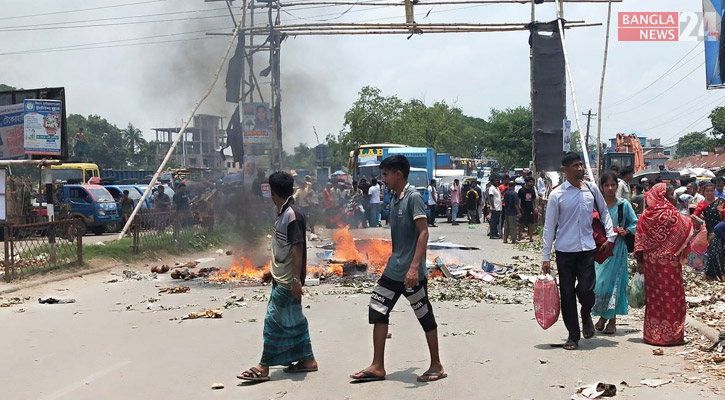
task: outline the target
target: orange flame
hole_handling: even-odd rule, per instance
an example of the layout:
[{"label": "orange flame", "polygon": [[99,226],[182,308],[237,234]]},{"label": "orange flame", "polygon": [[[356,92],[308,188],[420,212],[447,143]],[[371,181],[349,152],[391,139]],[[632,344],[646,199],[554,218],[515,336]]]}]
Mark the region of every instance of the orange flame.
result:
[{"label": "orange flame", "polygon": [[260,278],[270,269],[270,261],[267,261],[266,265],[260,268],[254,265],[252,261],[242,256],[240,250],[236,250],[234,254],[231,267],[226,270],[220,270],[208,279],[212,282],[224,282],[231,281],[248,280],[254,278]]},{"label": "orange flame", "polygon": [[[358,262],[363,262],[374,268],[376,273],[381,274],[383,271],[392,252],[392,242],[378,239],[368,239],[355,242],[348,226],[340,229],[334,233],[333,238],[335,245],[335,259]],[[340,265],[340,272],[343,270]]]}]

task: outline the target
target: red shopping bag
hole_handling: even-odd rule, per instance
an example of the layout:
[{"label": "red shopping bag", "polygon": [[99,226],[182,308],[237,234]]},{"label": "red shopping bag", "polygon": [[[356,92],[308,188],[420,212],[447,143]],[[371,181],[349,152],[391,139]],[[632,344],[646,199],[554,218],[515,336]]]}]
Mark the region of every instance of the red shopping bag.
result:
[{"label": "red shopping bag", "polygon": [[538,278],[535,284],[534,293],[534,308],[536,319],[539,325],[545,330],[552,326],[558,320],[560,312],[560,301],[559,292],[556,279],[550,275],[546,275]]}]

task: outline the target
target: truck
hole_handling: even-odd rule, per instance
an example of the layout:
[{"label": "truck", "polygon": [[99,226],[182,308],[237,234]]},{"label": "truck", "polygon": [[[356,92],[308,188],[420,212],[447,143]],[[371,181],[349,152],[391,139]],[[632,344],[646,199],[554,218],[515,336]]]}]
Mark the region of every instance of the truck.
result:
[{"label": "truck", "polygon": [[75,218],[82,222],[83,229],[83,233],[89,230],[95,234],[100,235],[107,231],[109,226],[119,221],[120,217],[118,216],[116,202],[109,192],[103,186],[97,185],[85,185],[66,184],[58,186],[57,193],[61,214],[65,213],[64,217]]},{"label": "truck", "polygon": [[436,155],[436,163],[437,169],[441,170],[450,169],[452,168],[452,162],[451,155],[448,153],[440,153]]},{"label": "truck", "polygon": [[[425,203],[427,204],[429,196],[427,187],[434,174],[436,167],[436,158],[434,149],[428,148],[405,147],[403,148],[387,148],[383,149],[383,160],[393,155],[402,155],[409,159],[411,167],[410,173],[408,179],[409,184],[414,187],[422,194]],[[381,214],[384,219],[388,217],[389,213],[390,196],[388,190],[383,190],[384,194],[383,199],[384,205]],[[430,212],[426,210],[427,215]]]},{"label": "truck", "polygon": [[117,184],[134,184],[149,183],[155,172],[156,171],[146,170],[124,170],[102,169],[100,173],[101,180],[105,182]]}]

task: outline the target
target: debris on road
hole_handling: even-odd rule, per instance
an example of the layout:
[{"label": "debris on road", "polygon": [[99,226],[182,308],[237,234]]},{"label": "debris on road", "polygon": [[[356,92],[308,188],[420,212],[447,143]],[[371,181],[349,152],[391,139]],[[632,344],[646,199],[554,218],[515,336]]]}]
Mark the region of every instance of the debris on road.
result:
[{"label": "debris on road", "polygon": [[13,297],[9,299],[6,302],[0,303],[0,307],[4,308],[13,306],[14,305],[23,304],[25,301],[30,300],[30,296],[28,296],[24,298],[22,297]]},{"label": "debris on road", "polygon": [[211,387],[212,390],[218,390],[223,389],[225,388],[224,384],[220,383],[213,383]]},{"label": "debris on road", "polygon": [[200,263],[196,261],[189,261],[183,264],[182,264],[178,262],[175,263],[175,267],[171,268],[173,269],[192,268],[194,268]]},{"label": "debris on road", "polygon": [[598,383],[591,384],[581,387],[577,390],[576,394],[572,395],[571,400],[577,400],[596,399],[602,397],[612,397],[616,396],[617,390],[616,385],[600,382],[596,382]]},{"label": "debris on road", "polygon": [[233,294],[225,299],[225,303],[223,307],[226,309],[228,309],[247,306],[246,305],[248,304],[245,302],[244,296],[240,295]]},{"label": "debris on road", "polygon": [[640,382],[640,384],[653,388],[655,388],[675,382],[674,379],[667,379],[655,378],[653,379],[645,379]]},{"label": "debris on road", "polygon": [[49,297],[44,299],[39,297],[38,302],[41,304],[67,304],[74,303],[77,301],[74,299],[58,299],[53,297]]},{"label": "debris on road", "polygon": [[[206,278],[217,272],[222,269],[218,267],[208,267],[202,268],[197,271],[189,271],[188,267],[183,267],[183,270],[179,269],[174,269],[171,273],[171,278],[174,279],[189,280],[199,278]],[[182,268],[181,266],[176,268]]]},{"label": "debris on road", "polygon": [[164,264],[165,265],[159,266],[154,266],[151,268],[151,272],[154,273],[162,274],[167,272],[171,269],[170,268],[169,266]]},{"label": "debris on road", "polygon": [[192,312],[181,318],[182,320],[193,319],[205,318],[214,319],[222,318],[223,311],[218,308],[213,309],[207,309],[201,312]]},{"label": "debris on road", "polygon": [[124,270],[122,275],[125,280],[139,280],[137,281],[146,280],[153,280],[157,279],[157,273],[152,273],[147,275],[140,272],[136,270]]},{"label": "debris on road", "polygon": [[258,320],[255,318],[250,318],[246,319],[236,320],[235,323],[250,323],[255,322]]},{"label": "debris on road", "polygon": [[659,348],[652,350],[653,355],[658,356],[663,356],[664,354],[664,350],[662,348]]},{"label": "debris on road", "polygon": [[455,332],[448,332],[442,335],[443,337],[454,336],[475,336],[477,331],[473,330],[465,330],[467,331]]},{"label": "debris on road", "polygon": [[186,293],[190,291],[190,287],[186,286],[177,286],[173,287],[169,287],[159,290],[159,293],[173,294],[177,294]]}]

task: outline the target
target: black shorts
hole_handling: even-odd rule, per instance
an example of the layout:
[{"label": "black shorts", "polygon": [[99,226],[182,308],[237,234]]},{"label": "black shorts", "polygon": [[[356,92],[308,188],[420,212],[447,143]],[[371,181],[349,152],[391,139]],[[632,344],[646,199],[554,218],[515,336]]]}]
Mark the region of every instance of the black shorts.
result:
[{"label": "black shorts", "polygon": [[535,222],[534,212],[529,213],[523,212],[521,218],[521,224],[527,225],[536,223]]},{"label": "black shorts", "polygon": [[427,280],[420,281],[419,285],[407,291],[404,283],[393,280],[383,276],[378,281],[372,293],[369,308],[369,324],[375,324],[380,323],[385,324],[389,324],[389,316],[397,301],[401,295],[404,295],[409,302],[424,331],[428,332],[437,328],[437,324],[434,317],[432,307],[427,294]]}]

